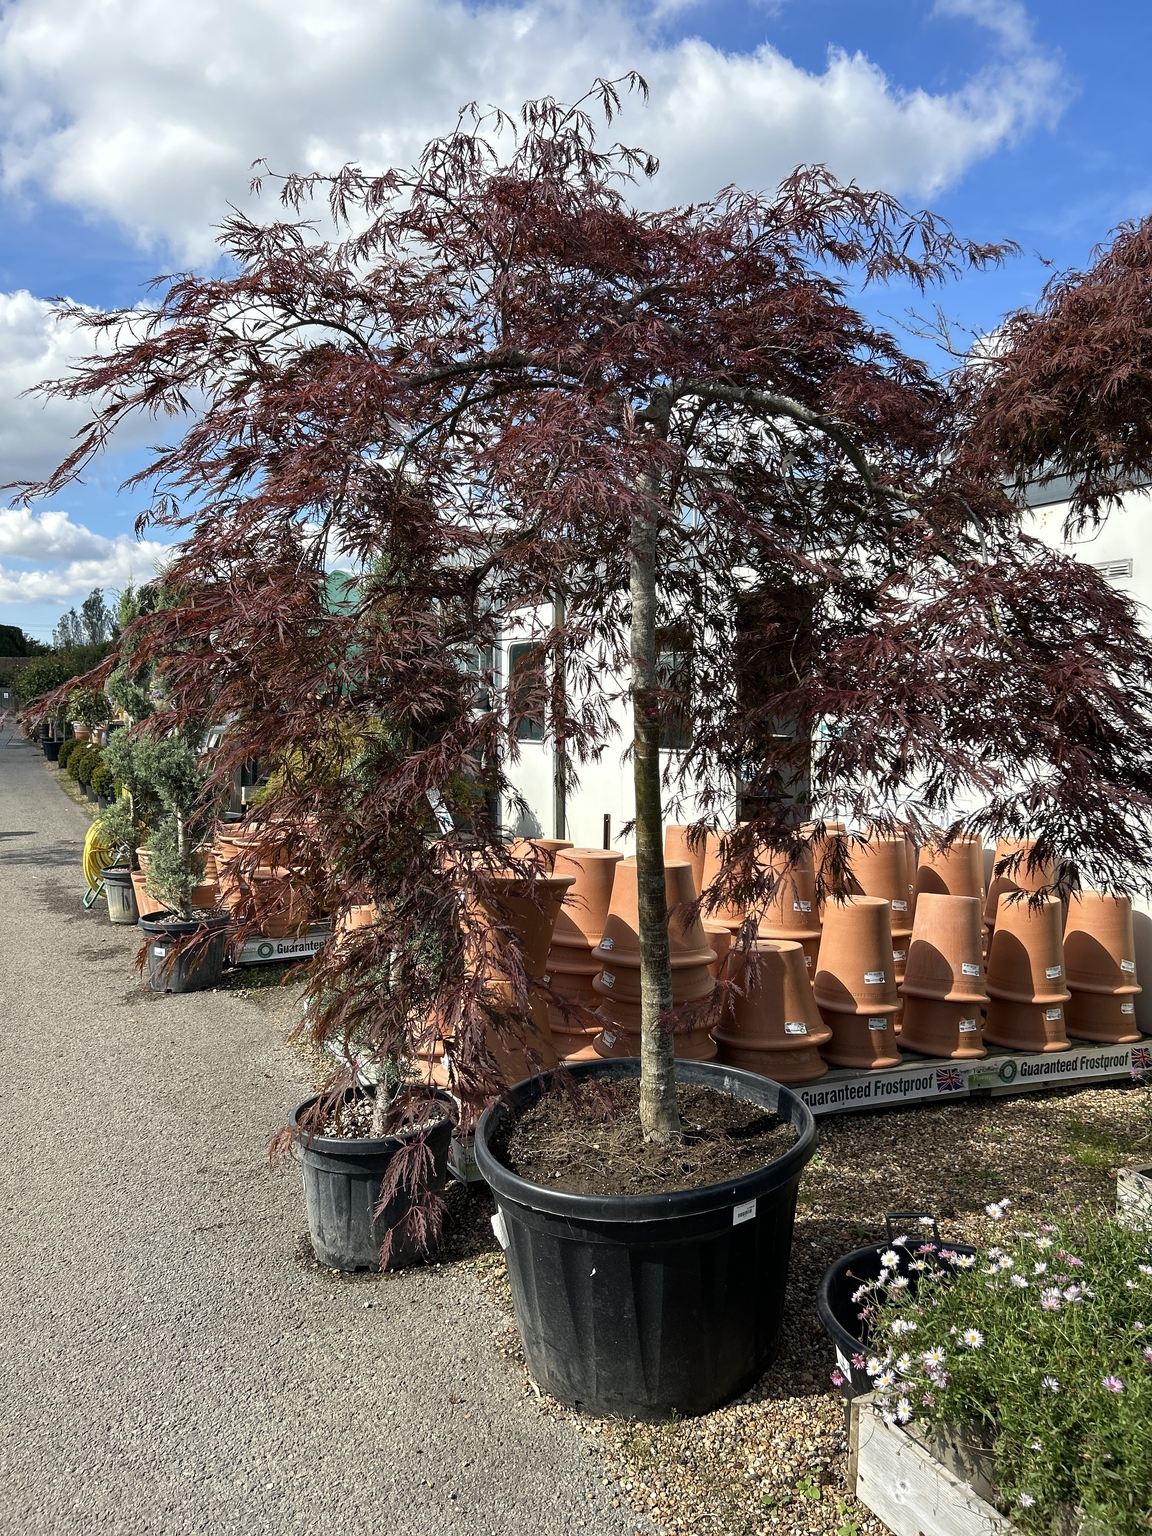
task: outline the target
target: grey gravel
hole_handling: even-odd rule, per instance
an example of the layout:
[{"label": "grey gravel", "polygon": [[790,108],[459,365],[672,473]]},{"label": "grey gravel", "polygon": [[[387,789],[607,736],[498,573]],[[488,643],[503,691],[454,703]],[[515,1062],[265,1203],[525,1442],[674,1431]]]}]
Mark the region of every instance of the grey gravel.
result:
[{"label": "grey gravel", "polygon": [[614,1536],[641,1528],[637,1516],[613,1505],[600,1462],[568,1424],[541,1414],[518,1372],[493,1346],[505,1319],[464,1268],[427,1268],[353,1284],[295,1261],[305,1221],[297,1171],[269,1174],[266,1142],[304,1092],[270,1011],[237,991],[151,998],[131,969],[139,935],[81,907],[80,850],[89,818],[60,791],[34,747],[0,747],[0,997],[0,1105],[8,1131],[0,1175],[0,1531],[21,1533],[275,1533],[477,1533]]}]

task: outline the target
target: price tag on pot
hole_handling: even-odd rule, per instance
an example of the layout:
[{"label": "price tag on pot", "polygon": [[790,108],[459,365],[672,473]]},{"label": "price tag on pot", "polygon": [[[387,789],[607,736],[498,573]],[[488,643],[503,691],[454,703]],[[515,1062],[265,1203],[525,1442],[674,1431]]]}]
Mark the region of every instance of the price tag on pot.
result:
[{"label": "price tag on pot", "polygon": [[755,1219],[757,1208],[757,1200],[753,1199],[733,1208],[733,1226]]},{"label": "price tag on pot", "polygon": [[884,970],[878,971],[866,971],[864,974],[864,983],[867,985],[883,985],[886,980],[886,974]]},{"label": "price tag on pot", "polygon": [[1047,967],[1045,973],[1046,979],[1051,980],[1057,979],[1061,976],[1062,968],[1060,965]]},{"label": "price tag on pot", "polygon": [[610,936],[601,937],[600,946],[601,950],[610,951],[614,949],[614,939]]},{"label": "price tag on pot", "polygon": [[793,902],[794,912],[807,913],[811,912],[812,906],[812,902],[805,900],[799,900]]},{"label": "price tag on pot", "polygon": [[1060,1007],[1046,1008],[1045,1015],[1046,1020],[1051,1021],[1059,1021],[1062,1017],[1062,1010]]},{"label": "price tag on pot", "polygon": [[1134,1002],[1125,1002],[1121,1004],[1120,1011],[1122,1015],[1130,1015],[1134,1014]]},{"label": "price tag on pot", "polygon": [[981,968],[979,963],[967,962],[962,962],[962,975],[968,977],[979,977],[981,973]]},{"label": "price tag on pot", "polygon": [[603,970],[600,977],[601,984],[610,990],[614,987],[616,978],[613,974]]},{"label": "price tag on pot", "polygon": [[500,1209],[490,1218],[493,1231],[502,1250],[507,1250],[509,1243],[509,1239],[503,1213]]},{"label": "price tag on pot", "polygon": [[152,951],[153,958],[165,958],[169,952],[166,946],[153,946]]},{"label": "price tag on pot", "polygon": [[786,1021],[784,1025],[784,1033],[791,1035],[807,1035],[807,1030],[806,1022],[801,1021]]},{"label": "price tag on pot", "polygon": [[1120,966],[1122,971],[1128,973],[1135,973],[1136,967],[1135,961],[1128,959],[1121,959]]},{"label": "price tag on pot", "polygon": [[603,1042],[606,1047],[611,1048],[615,1045],[617,1038],[614,1032],[607,1030],[603,1030],[601,1037]]},{"label": "price tag on pot", "polygon": [[960,1033],[976,1032],[978,1026],[975,1018],[969,1019],[960,1019],[958,1028]]},{"label": "price tag on pot", "polygon": [[897,900],[893,900],[890,905],[894,911],[907,912],[908,908],[908,903],[905,901]]},{"label": "price tag on pot", "polygon": [[888,1021],[886,1017],[868,1017],[868,1026],[870,1031],[880,1032],[887,1029]]},{"label": "price tag on pot", "polygon": [[906,961],[907,953],[905,950],[893,950],[893,957],[894,963],[902,963]]},{"label": "price tag on pot", "polygon": [[545,985],[550,985],[550,974],[545,973],[541,978],[542,983]]}]

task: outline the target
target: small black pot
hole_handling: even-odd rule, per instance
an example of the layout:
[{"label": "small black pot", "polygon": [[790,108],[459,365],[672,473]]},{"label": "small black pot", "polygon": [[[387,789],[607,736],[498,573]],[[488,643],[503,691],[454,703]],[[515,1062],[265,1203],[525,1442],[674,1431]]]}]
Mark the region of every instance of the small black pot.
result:
[{"label": "small black pot", "polygon": [[43,740],[41,744],[47,760],[53,762],[58,760],[60,748],[63,743],[53,740]]},{"label": "small black pot", "polygon": [[[226,945],[229,934],[229,914],[223,912],[201,920],[184,920],[174,913],[159,913],[140,920],[139,925],[148,938],[147,962],[149,985],[152,991],[178,993],[207,989],[218,985],[223,971]],[[176,941],[191,935],[208,932],[207,941],[173,957],[172,951]]]},{"label": "small black pot", "polygon": [[101,810],[106,810],[112,807],[113,801],[112,797],[97,794],[96,799],[98,805]]},{"label": "small black pot", "polygon": [[91,802],[96,803],[97,797],[92,788],[90,783],[83,783],[81,787],[85,795]]},{"label": "small black pot", "polygon": [[[844,1380],[840,1389],[842,1397],[849,1399],[872,1391],[872,1382],[865,1371],[853,1364],[852,1358],[870,1351],[864,1320],[859,1316],[863,1302],[851,1299],[861,1284],[877,1280],[882,1268],[881,1255],[893,1245],[886,1243],[856,1250],[836,1261],[822,1277],[817,1294],[817,1312],[822,1325],[832,1338],[836,1349],[838,1366]],[[972,1255],[978,1251],[969,1245],[948,1243],[941,1246],[958,1255]],[[916,1295],[917,1273],[902,1266],[909,1279],[909,1294]],[[941,1264],[944,1269],[955,1268],[945,1260]]]},{"label": "small black pot", "polygon": [[[330,1267],[348,1271],[361,1269],[380,1271],[380,1249],[388,1230],[403,1219],[413,1203],[405,1193],[393,1198],[380,1216],[375,1215],[385,1173],[396,1152],[419,1133],[413,1132],[382,1138],[359,1139],[315,1136],[308,1140],[299,1126],[301,1116],[318,1101],[315,1095],[296,1106],[291,1123],[296,1127],[311,1241],[319,1261]],[[436,1089],[428,1096],[445,1110],[443,1117],[425,1135],[434,1162],[430,1189],[439,1194],[446,1185],[449,1146],[455,1121],[455,1103],[448,1094]],[[394,1242],[388,1269],[408,1266],[420,1258],[410,1237],[402,1233]],[[345,1090],[345,1100],[358,1095],[375,1097],[375,1085]]]},{"label": "small black pot", "polygon": [[[514,1174],[494,1157],[489,1144],[504,1118],[530,1106],[549,1088],[554,1073],[521,1082],[482,1116],[475,1138],[476,1160],[498,1203],[497,1235],[505,1246],[516,1317],[530,1371],[539,1385],[564,1404],[603,1418],[614,1414],[650,1420],[705,1413],[745,1391],[764,1373],[776,1353],[781,1327],[799,1179],[817,1144],[813,1116],[797,1095],[760,1075],[711,1063],[676,1061],[677,1083],[705,1085],[778,1113],[795,1127],[798,1139],[785,1155],[735,1181],[666,1194],[595,1197],[538,1186]],[[566,1069],[574,1079],[617,1080],[640,1077],[638,1058],[575,1063]]]}]

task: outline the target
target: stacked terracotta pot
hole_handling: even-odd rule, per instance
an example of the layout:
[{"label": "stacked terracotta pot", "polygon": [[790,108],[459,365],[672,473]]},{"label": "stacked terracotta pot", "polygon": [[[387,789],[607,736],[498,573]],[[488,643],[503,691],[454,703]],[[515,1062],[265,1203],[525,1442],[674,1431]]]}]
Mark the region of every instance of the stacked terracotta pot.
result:
[{"label": "stacked terracotta pot", "polygon": [[705,881],[705,862],[708,837],[689,837],[696,830],[690,825],[671,824],[665,830],[664,857],[666,862],[688,861],[692,867],[695,889],[698,896],[703,892]]},{"label": "stacked terracotta pot", "polygon": [[889,903],[881,897],[851,896],[827,901],[813,991],[823,1019],[833,1038],[822,1048],[823,1057],[833,1065],[866,1069],[897,1066],[900,1062],[892,1022],[899,1006],[894,970]]},{"label": "stacked terracotta pot", "polygon": [[770,861],[770,869],[779,879],[774,894],[758,924],[758,937],[766,939],[800,943],[804,955],[806,967],[810,976],[814,974],[821,941],[821,916],[816,894],[815,865],[811,845],[807,843],[790,866],[787,854],[774,855]]},{"label": "stacked terracotta pot", "polygon": [[978,835],[959,835],[946,847],[940,848],[929,842],[919,849],[915,883],[915,896],[918,903],[921,893],[973,897],[983,902],[985,894],[983,844]]},{"label": "stacked terracotta pot", "polygon": [[[1054,864],[1050,859],[1030,865],[1029,861],[1037,845],[1035,840],[1009,840],[1001,839],[997,845],[992,867],[993,873],[988,891],[984,917],[985,926],[990,934],[995,930],[1000,897],[1021,891],[1034,894],[1051,886],[1054,878]],[[995,873],[997,867],[1005,860],[1012,861],[1000,875]]]},{"label": "stacked terracotta pot", "polygon": [[[912,924],[910,915],[912,882],[909,875],[907,846],[905,837],[875,834],[852,849],[850,859],[850,890],[855,894],[878,896],[888,900],[891,910],[894,974],[898,987],[904,976]],[[894,1019],[894,1029],[900,1031],[903,1011],[902,1005]]]},{"label": "stacked terracotta pot", "polygon": [[712,1031],[722,1063],[755,1072],[782,1083],[808,1082],[823,1076],[829,1070],[818,1049],[832,1038],[832,1032],[821,1017],[808,976],[803,949],[797,942],[758,939],[749,951],[733,950],[729,958],[730,999],[720,1024]]},{"label": "stacked terracotta pot", "polygon": [[920,894],[905,972],[900,989],[905,1001],[900,1046],[931,1056],[955,1059],[981,1058],[987,1054],[982,1040],[981,1011],[987,1004],[982,953],[982,905],[978,897],[941,895],[926,891]]},{"label": "stacked terracotta pot", "polygon": [[1069,1048],[1063,1008],[1070,995],[1065,985],[1061,903],[1053,898],[1030,899],[1026,893],[1001,893],[988,956],[986,985],[990,1000],[984,1030],[984,1042],[1032,1053],[1065,1051]]},{"label": "stacked terracotta pot", "polygon": [[270,832],[252,833],[231,827],[218,835],[213,849],[218,876],[218,897],[220,905],[234,911],[245,895],[250,893],[254,902],[261,935],[271,939],[280,939],[305,933],[311,920],[310,903],[306,894],[298,888],[289,869],[279,862],[251,865],[250,852],[258,847],[267,858]]},{"label": "stacked terracotta pot", "polygon": [[547,960],[546,981],[564,1002],[566,1009],[549,1002],[548,1015],[553,1041],[561,1060],[581,1059],[596,1054],[591,1045],[603,1026],[594,1011],[600,1000],[592,985],[603,966],[592,954],[600,941],[609,910],[616,867],[624,856],[616,850],[569,848],[555,853],[553,875],[573,880],[557,916]]},{"label": "stacked terracotta pot", "polygon": [[533,865],[549,873],[553,870],[556,853],[574,847],[571,841],[560,839],[534,838],[515,839],[508,850],[513,858]]},{"label": "stacked terracotta pot", "polygon": [[[694,880],[702,880],[703,884],[697,888],[703,893],[709,892],[716,882],[722,867],[723,837],[718,832],[708,832],[701,874],[696,876],[696,865],[693,856],[687,855]],[[725,903],[707,912],[710,920],[724,924],[732,932],[737,931],[746,918],[746,912],[738,906]]]},{"label": "stacked terracotta pot", "polygon": [[[616,866],[610,906],[601,938],[592,955],[602,968],[592,983],[603,1013],[610,1021],[593,1043],[600,1056],[636,1056],[640,1054],[641,1009],[639,923],[636,861],[628,858]],[[688,919],[696,897],[692,867],[686,860],[665,863],[666,900],[669,913],[668,935],[673,987],[673,1006],[690,1005],[685,1022],[673,1030],[676,1056],[705,1061],[716,1057],[716,1047],[709,1034],[709,1007],[716,983],[710,968],[716,961],[715,951],[707,944],[700,918]]]},{"label": "stacked terracotta pot", "polygon": [[1064,1009],[1067,1034],[1076,1039],[1115,1044],[1129,1043],[1141,1038],[1135,1019],[1135,997],[1141,990],[1137,981],[1131,900],[1097,891],[1082,891],[1070,898],[1064,937],[1064,953],[1069,999]]}]

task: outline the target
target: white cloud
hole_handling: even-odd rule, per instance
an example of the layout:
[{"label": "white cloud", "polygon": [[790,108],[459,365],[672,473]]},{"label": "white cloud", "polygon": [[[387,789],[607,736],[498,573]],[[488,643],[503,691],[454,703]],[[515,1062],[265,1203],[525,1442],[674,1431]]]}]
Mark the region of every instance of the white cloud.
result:
[{"label": "white cloud", "polygon": [[864,55],[832,54],[823,73],[804,71],[767,43],[751,54],[727,54],[698,39],[668,43],[660,19],[687,6],[678,0],[650,0],[644,13],[602,0],[525,0],[519,4],[472,6],[453,0],[10,0],[0,15],[0,173],[9,189],[26,188],[118,221],[141,241],[167,243],[191,260],[211,254],[210,228],[230,201],[244,201],[251,160],[264,155],[279,169],[329,169],[350,158],[374,167],[410,160],[428,135],[450,126],[456,107],[474,97],[511,107],[546,90],[571,100],[598,75],[639,68],[654,88],[649,111],[628,110],[623,134],[653,149],[665,163],[657,195],[666,200],[706,196],[729,182],[769,188],[798,161],[825,160],[838,172],[909,195],[930,195],[1005,142],[1057,114],[1067,93],[1056,63],[1035,45],[1024,8],[1007,0],[938,0],[936,12],[965,19],[990,33],[994,61],[953,94],[898,90]]},{"label": "white cloud", "polygon": [[[96,533],[81,524],[73,523],[66,513],[49,511],[36,514],[19,508],[0,510],[0,603],[13,604],[59,603],[70,604],[96,587],[113,590],[151,578],[170,552],[170,546],[121,534],[111,538]],[[8,561],[39,562],[41,569],[18,569]]]}]

